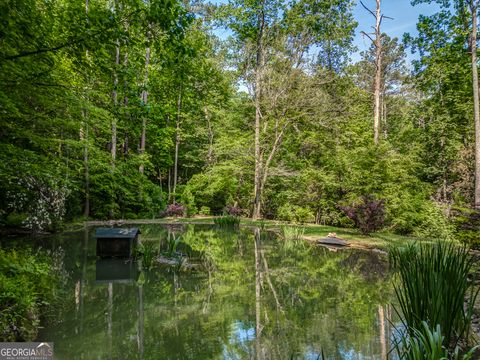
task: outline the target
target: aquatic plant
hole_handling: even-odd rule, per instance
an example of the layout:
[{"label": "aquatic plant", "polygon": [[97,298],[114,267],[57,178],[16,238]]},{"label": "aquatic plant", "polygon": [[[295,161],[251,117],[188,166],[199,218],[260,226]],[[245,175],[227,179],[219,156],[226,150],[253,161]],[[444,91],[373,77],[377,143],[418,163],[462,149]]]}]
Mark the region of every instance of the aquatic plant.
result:
[{"label": "aquatic plant", "polygon": [[148,269],[150,269],[153,265],[155,260],[156,254],[156,247],[154,243],[149,242],[147,243],[141,243],[139,247],[139,253],[141,254],[142,262],[142,267]]},{"label": "aquatic plant", "polygon": [[178,255],[177,248],[180,243],[182,239],[182,237],[180,236],[176,237],[173,233],[172,236],[168,236],[167,241],[167,247],[166,251],[163,252],[163,255],[169,258],[173,258],[178,257]]},{"label": "aquatic plant", "polygon": [[435,329],[431,329],[427,322],[423,321],[421,323],[421,329],[412,329],[411,336],[404,332],[398,340],[393,345],[399,359],[406,360],[444,360],[448,359],[457,360],[470,360],[479,346],[476,346],[461,355],[458,347],[456,347],[452,354],[444,345],[444,341],[445,337],[442,334],[440,325],[437,325]]},{"label": "aquatic plant", "polygon": [[[394,287],[399,306],[397,310],[411,338],[418,335],[416,330],[425,328],[422,322],[426,321],[434,326],[440,326],[444,336],[443,344],[450,349],[454,348],[460,339],[467,339],[469,331],[473,307],[478,291],[474,292],[468,277],[473,265],[473,260],[467,248],[458,246],[450,242],[437,242],[433,244],[428,243],[410,244],[405,247],[392,247],[389,252],[391,264],[398,275],[398,282],[395,282]],[[468,300],[464,306],[464,299]]]},{"label": "aquatic plant", "polygon": [[238,228],[240,224],[240,218],[236,216],[226,215],[227,216],[218,217],[214,219],[214,224],[220,227],[225,228]]},{"label": "aquatic plant", "polygon": [[282,226],[281,229],[281,233],[284,240],[289,241],[297,241],[302,240],[305,231],[305,227],[293,226]]}]

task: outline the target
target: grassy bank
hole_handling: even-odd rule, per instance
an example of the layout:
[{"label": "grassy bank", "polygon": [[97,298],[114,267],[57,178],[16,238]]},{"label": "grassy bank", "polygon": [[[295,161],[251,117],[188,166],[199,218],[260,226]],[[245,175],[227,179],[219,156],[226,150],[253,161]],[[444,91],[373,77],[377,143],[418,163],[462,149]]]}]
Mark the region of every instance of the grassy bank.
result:
[{"label": "grassy bank", "polygon": [[[270,220],[254,220],[247,218],[241,218],[241,226],[251,227],[258,226],[265,229],[273,231],[280,231],[283,226],[300,226],[304,228],[304,239],[312,242],[325,237],[330,233],[336,233],[338,237],[347,240],[352,247],[363,248],[375,248],[385,250],[391,244],[403,244],[421,239],[418,238],[398,235],[385,231],[374,233],[369,236],[362,235],[358,230],[350,228],[341,228],[328,226],[309,224],[299,225],[280,221]],[[115,225],[126,224],[169,224],[174,223],[193,224],[214,225],[215,216],[204,217],[181,218],[143,219],[122,220],[108,221],[90,221],[86,223],[89,226]]]}]

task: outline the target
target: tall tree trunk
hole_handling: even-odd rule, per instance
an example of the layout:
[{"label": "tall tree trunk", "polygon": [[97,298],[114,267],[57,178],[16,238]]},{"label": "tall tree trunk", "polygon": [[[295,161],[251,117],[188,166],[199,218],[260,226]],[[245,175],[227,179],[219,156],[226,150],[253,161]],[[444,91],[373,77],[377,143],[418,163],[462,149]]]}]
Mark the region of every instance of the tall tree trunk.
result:
[{"label": "tall tree trunk", "polygon": [[474,203],[474,208],[480,211],[480,115],[479,92],[478,76],[477,57],[477,29],[478,23],[477,18],[478,0],[471,0],[470,6],[472,18],[471,47],[472,79],[473,77],[474,118],[475,126],[475,180]]},{"label": "tall tree trunk", "polygon": [[120,49],[119,44],[117,39],[117,45],[115,49],[115,68],[113,76],[113,82],[114,88],[112,92],[113,103],[115,111],[114,112],[113,118],[111,122],[111,149],[112,167],[115,167],[116,156],[117,146],[117,121],[116,117],[118,113],[117,111],[118,101],[117,86],[118,88],[118,79],[117,70],[119,66],[120,60]]},{"label": "tall tree trunk", "polygon": [[255,151],[254,200],[252,218],[258,220],[261,216],[262,174],[262,165],[263,161],[260,141],[261,121],[261,111],[262,79],[263,64],[264,58],[263,39],[263,35],[265,23],[265,16],[262,2],[259,8],[257,16],[257,23],[258,33],[256,55],[255,78],[255,87],[254,91],[255,101],[255,137],[254,141]]},{"label": "tall tree trunk", "polygon": [[209,142],[207,156],[207,164],[210,165],[213,163],[213,148],[214,134],[207,107],[204,108],[205,118],[207,123],[208,131],[208,136]]},{"label": "tall tree trunk", "polygon": [[[84,134],[82,135],[84,142],[83,157],[84,167],[85,189],[84,217],[88,217],[90,212],[90,193],[89,170],[89,154],[88,150],[89,134],[89,129],[87,119],[88,114],[86,109],[83,110],[84,124]],[[83,129],[80,130],[83,132]]]},{"label": "tall tree trunk", "polygon": [[[90,211],[90,194],[89,171],[89,164],[88,159],[89,161],[88,141],[89,141],[88,137],[89,133],[88,124],[88,114],[87,109],[83,109],[83,116],[85,133],[84,140],[84,152],[83,157],[84,165],[85,187],[85,195],[84,212],[84,216],[88,218]],[[87,22],[88,24],[88,19],[89,1],[87,0],[85,2],[85,7]],[[88,60],[89,55],[88,48],[86,51],[86,59]],[[86,100],[88,99],[88,94],[85,94]]]},{"label": "tall tree trunk", "polygon": [[[150,55],[151,51],[149,45],[146,49],[145,60],[145,74],[143,88],[142,92],[141,97],[142,102],[145,107],[147,106],[148,98],[148,92],[146,88],[148,83],[148,70],[150,59]],[[140,155],[143,155],[145,151],[146,135],[146,118],[145,113],[142,118],[142,127],[140,143],[140,147],[139,151]],[[139,172],[143,174],[144,172],[144,164],[142,159],[142,163],[139,167]]]},{"label": "tall tree trunk", "polygon": [[177,117],[176,121],[175,144],[174,164],[173,185],[173,190],[172,190],[174,198],[174,202],[176,202],[176,189],[178,178],[178,160],[180,140],[180,121],[181,117],[182,97],[182,87],[180,86],[178,99],[177,104]]},{"label": "tall tree trunk", "polygon": [[381,83],[382,61],[382,46],[381,23],[382,19],[381,10],[381,0],[376,0],[376,11],[375,16],[376,20],[375,33],[375,73],[374,96],[374,142],[377,146],[379,142],[380,127],[381,113]]}]

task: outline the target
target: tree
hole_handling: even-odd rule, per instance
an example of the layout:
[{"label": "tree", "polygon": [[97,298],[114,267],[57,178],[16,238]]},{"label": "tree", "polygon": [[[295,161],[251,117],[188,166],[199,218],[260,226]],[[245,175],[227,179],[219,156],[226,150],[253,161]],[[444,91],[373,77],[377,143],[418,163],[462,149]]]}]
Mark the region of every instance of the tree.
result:
[{"label": "tree", "polygon": [[374,141],[375,145],[378,145],[379,141],[381,121],[381,103],[382,81],[382,69],[383,47],[383,35],[381,31],[381,25],[384,18],[389,18],[381,13],[381,0],[376,0],[376,8],[375,12],[371,10],[361,2],[362,6],[375,18],[374,37],[373,39],[370,34],[362,31],[362,34],[370,39],[375,49],[375,58],[374,62],[375,66],[374,95]]}]

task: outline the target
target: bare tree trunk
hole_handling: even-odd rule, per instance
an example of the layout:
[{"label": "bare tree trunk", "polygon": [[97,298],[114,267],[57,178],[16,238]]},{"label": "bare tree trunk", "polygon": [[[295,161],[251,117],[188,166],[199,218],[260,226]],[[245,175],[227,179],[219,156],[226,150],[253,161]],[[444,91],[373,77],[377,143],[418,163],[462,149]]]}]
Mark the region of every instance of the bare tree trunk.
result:
[{"label": "bare tree trunk", "polygon": [[[84,138],[84,147],[83,158],[84,166],[85,188],[85,194],[84,215],[86,217],[88,217],[90,212],[90,194],[89,171],[89,154],[88,150],[89,134],[89,129],[87,121],[87,110],[84,108],[83,113],[85,130],[84,131],[84,135],[80,135]],[[80,130],[83,132],[83,129]]]},{"label": "bare tree trunk", "polygon": [[207,123],[208,129],[208,136],[209,142],[207,156],[207,164],[210,165],[213,163],[213,146],[214,134],[207,107],[204,108],[205,118]]},{"label": "bare tree trunk", "polygon": [[474,118],[475,126],[475,180],[474,203],[474,208],[480,211],[480,115],[479,92],[478,76],[477,57],[477,30],[478,22],[477,20],[478,0],[471,0],[470,7],[472,18],[471,47],[472,79],[473,77]]},{"label": "bare tree trunk", "polygon": [[170,202],[171,196],[171,168],[169,168],[168,171],[168,177],[167,181],[168,189],[168,202]]},{"label": "bare tree trunk", "polygon": [[175,143],[174,166],[173,184],[173,188],[174,202],[176,201],[176,188],[178,177],[178,159],[180,140],[180,121],[182,101],[182,87],[180,87],[179,92],[179,94],[177,104],[177,117],[176,126]]},{"label": "bare tree trunk", "polygon": [[[151,53],[150,47],[146,47],[145,64],[145,69],[144,88],[141,95],[141,99],[144,106],[146,106],[148,101],[148,93],[146,88],[148,81],[148,70],[150,59],[150,51]],[[142,130],[141,134],[140,147],[139,151],[140,155],[143,155],[145,151],[146,135],[146,120],[145,114],[142,119]],[[144,166],[143,160],[139,168],[139,172],[143,174],[144,172]]]},{"label": "bare tree trunk", "polygon": [[[83,116],[85,132],[84,143],[84,152],[83,156],[84,164],[85,188],[85,193],[84,216],[88,218],[90,211],[90,194],[89,171],[89,164],[88,162],[89,158],[88,143],[89,139],[88,137],[89,133],[88,124],[88,114],[87,109],[83,109]],[[85,2],[85,8],[87,20],[88,23],[88,19],[89,1],[87,0]],[[87,48],[86,53],[86,57],[88,61],[89,54]],[[86,94],[86,99],[88,99],[88,95]]]},{"label": "bare tree trunk", "polygon": [[381,23],[382,19],[381,10],[381,0],[376,0],[376,11],[375,15],[376,19],[375,34],[375,73],[374,96],[374,142],[377,146],[379,142],[380,127],[381,105],[381,83],[382,61],[382,46]]},{"label": "bare tree trunk", "polygon": [[[117,70],[120,62],[120,49],[119,44],[117,39],[117,45],[115,49],[115,60],[114,81],[113,79],[114,88],[112,94],[114,109],[117,109],[118,103],[118,96],[117,92],[118,80]],[[112,167],[115,167],[116,156],[117,144],[117,121],[116,117],[117,115],[117,111],[115,111],[114,116],[111,123],[111,147]]]},{"label": "bare tree trunk", "polygon": [[263,69],[263,50],[263,34],[265,23],[265,16],[262,2],[258,10],[257,21],[258,34],[256,55],[255,78],[255,87],[254,91],[255,101],[255,138],[254,142],[255,150],[255,167],[254,190],[254,203],[252,217],[254,219],[259,219],[261,215],[262,169],[262,164],[263,162],[260,141],[261,119],[262,71]]}]

